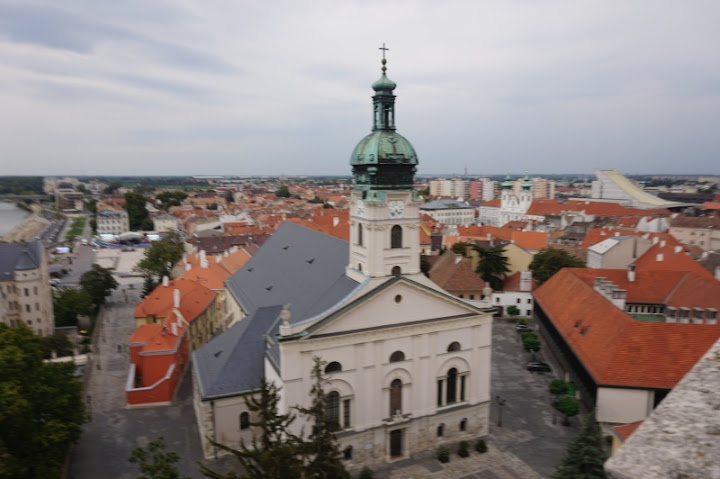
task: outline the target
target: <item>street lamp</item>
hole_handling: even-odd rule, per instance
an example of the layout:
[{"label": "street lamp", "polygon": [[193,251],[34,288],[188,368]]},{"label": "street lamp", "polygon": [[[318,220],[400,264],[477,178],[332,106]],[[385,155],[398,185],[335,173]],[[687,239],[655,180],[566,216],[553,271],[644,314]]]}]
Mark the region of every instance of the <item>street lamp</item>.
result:
[{"label": "street lamp", "polygon": [[505,405],[506,401],[503,397],[502,399],[499,395],[496,395],[495,400],[496,398],[496,401],[499,406],[498,420],[497,425],[498,427],[502,427],[502,416],[503,406]]}]

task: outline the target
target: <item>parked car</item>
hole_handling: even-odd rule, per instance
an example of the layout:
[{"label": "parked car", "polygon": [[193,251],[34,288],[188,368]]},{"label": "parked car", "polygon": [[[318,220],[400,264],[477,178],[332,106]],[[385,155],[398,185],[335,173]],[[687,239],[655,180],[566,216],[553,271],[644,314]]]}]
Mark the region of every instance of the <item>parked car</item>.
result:
[{"label": "parked car", "polygon": [[533,330],[530,326],[521,324],[517,324],[516,327],[516,331],[519,333],[529,332],[533,332]]},{"label": "parked car", "polygon": [[539,361],[534,360],[536,361],[531,361],[527,364],[526,368],[528,371],[541,372],[549,372],[551,371],[551,367],[546,363]]}]

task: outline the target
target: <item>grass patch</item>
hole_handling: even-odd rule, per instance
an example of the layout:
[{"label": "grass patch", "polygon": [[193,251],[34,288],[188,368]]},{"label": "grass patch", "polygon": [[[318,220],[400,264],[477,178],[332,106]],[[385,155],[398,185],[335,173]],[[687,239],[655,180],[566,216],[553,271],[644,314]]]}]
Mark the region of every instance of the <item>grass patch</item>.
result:
[{"label": "grass patch", "polygon": [[68,231],[65,236],[65,241],[72,241],[79,236],[81,236],[83,232],[85,226],[86,218],[82,217],[74,218]]}]

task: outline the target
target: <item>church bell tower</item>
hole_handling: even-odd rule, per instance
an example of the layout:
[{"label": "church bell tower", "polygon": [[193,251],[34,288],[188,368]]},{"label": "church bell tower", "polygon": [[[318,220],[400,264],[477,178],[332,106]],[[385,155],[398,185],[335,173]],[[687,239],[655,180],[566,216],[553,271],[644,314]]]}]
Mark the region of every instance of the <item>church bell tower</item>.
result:
[{"label": "church bell tower", "polygon": [[414,148],[408,140],[396,132],[395,98],[394,91],[397,85],[386,76],[387,62],[384,53],[388,50],[383,43],[382,73],[381,78],[374,83],[372,132],[357,144],[350,159],[355,183],[351,197],[350,220],[351,229],[349,261],[347,275],[360,281],[365,277],[420,274],[419,247],[419,207],[422,199],[414,189],[414,176],[418,162]]}]

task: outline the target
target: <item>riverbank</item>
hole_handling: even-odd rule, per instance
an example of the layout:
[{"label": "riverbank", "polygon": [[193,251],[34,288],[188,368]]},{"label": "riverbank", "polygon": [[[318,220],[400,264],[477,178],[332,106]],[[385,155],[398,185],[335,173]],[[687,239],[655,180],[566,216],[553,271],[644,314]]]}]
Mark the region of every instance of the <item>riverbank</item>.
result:
[{"label": "riverbank", "polygon": [[17,225],[9,232],[2,236],[2,240],[8,242],[14,242],[31,241],[38,237],[42,236],[42,234],[50,225],[52,223],[38,214],[42,211],[41,205],[31,205],[32,214]]}]

